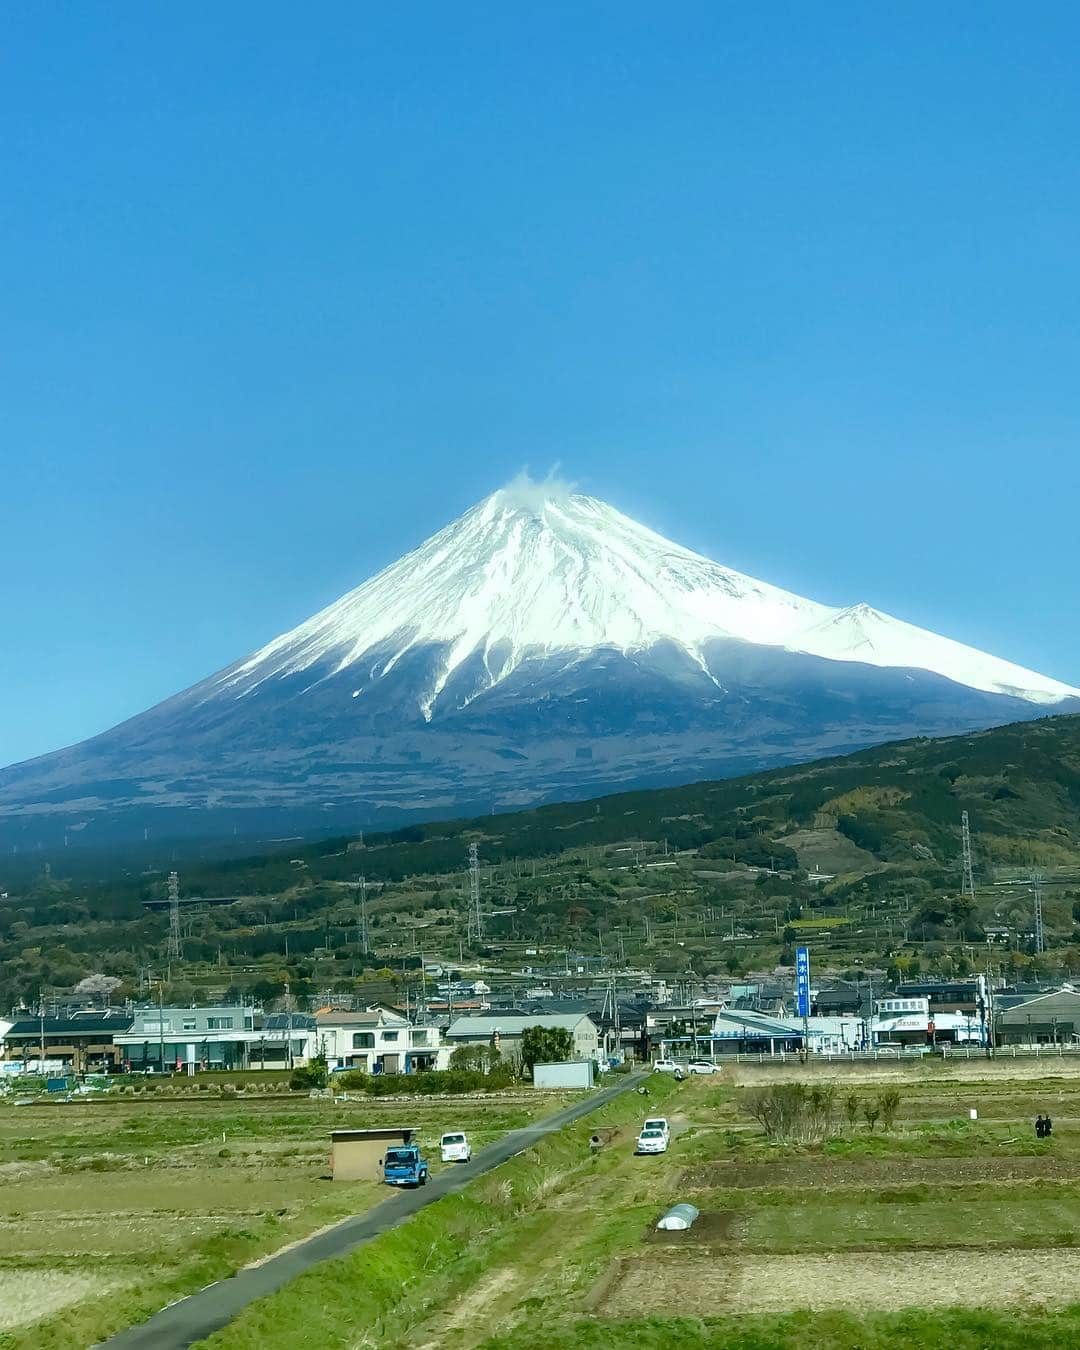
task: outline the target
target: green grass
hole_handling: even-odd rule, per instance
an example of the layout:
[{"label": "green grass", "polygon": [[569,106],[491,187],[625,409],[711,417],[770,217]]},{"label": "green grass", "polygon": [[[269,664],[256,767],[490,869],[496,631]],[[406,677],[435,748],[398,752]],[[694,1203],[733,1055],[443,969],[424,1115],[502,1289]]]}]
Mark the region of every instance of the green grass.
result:
[{"label": "green grass", "polygon": [[1080,1233],[1080,1201],[1075,1193],[1064,1196],[1040,1196],[1037,1200],[1015,1196],[963,1202],[952,1198],[884,1203],[890,1196],[860,1203],[777,1205],[756,1208],[749,1214],[739,1245],[776,1252],[817,1252],[859,1248],[876,1249],[959,1246],[985,1248],[992,1245],[1015,1247],[1074,1246]]},{"label": "green grass", "polygon": [[621,1320],[616,1322],[578,1321],[562,1326],[535,1325],[482,1341],[481,1350],[1059,1350],[1080,1344],[1080,1304],[1040,1316],[961,1309],[930,1313],[914,1310],[894,1315],[859,1318],[835,1313],[802,1313],[770,1318],[689,1318]]}]

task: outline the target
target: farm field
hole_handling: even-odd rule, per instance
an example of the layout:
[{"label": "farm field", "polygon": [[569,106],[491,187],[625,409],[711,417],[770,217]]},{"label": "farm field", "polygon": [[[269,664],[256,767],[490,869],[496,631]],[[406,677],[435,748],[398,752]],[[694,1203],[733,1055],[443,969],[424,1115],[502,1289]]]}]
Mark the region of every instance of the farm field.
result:
[{"label": "farm field", "polygon": [[435,1145],[444,1129],[465,1128],[477,1148],[561,1105],[557,1095],[519,1093],[467,1101],[329,1100],[255,1092],[219,1096],[213,1088],[190,1097],[168,1096],[164,1092],[61,1103],[44,1099],[29,1105],[0,1104],[0,1347],[9,1350],[85,1347],[231,1271],[395,1193],[371,1182],[333,1183],[329,1180],[329,1131],[336,1127],[400,1123],[418,1126],[435,1173],[441,1169]]},{"label": "farm field", "polygon": [[[343,1260],[317,1269],[247,1312],[205,1344],[216,1350],[253,1350],[257,1346],[418,1346],[426,1350],[565,1350],[594,1347],[713,1346],[736,1350],[868,1350],[1046,1348],[1080,1343],[1080,1305],[1074,1292],[1080,1272],[1080,1079],[1031,1060],[1026,1081],[1019,1061],[999,1078],[996,1065],[969,1066],[967,1077],[940,1062],[897,1085],[902,1099],[892,1128],[869,1127],[861,1108],[883,1090],[881,1075],[849,1076],[841,1088],[833,1136],[815,1144],[771,1143],[745,1109],[749,1083],[696,1080],[656,1088],[648,1103],[628,1096],[611,1115],[606,1146],[591,1154],[586,1126],[570,1127],[519,1171],[516,1162],[426,1212],[423,1232],[409,1224]],[[673,1123],[674,1141],[666,1156],[634,1158],[631,1144],[643,1110],[661,1105]],[[655,1220],[675,1200],[690,1200],[702,1213],[689,1233],[656,1233]],[[429,1255],[422,1289],[393,1300],[378,1294],[394,1269],[399,1293],[407,1286],[409,1251]],[[1031,1123],[1037,1110],[1051,1111],[1054,1137],[1038,1142]],[[855,1094],[860,1110],[849,1120],[842,1099]]]}]

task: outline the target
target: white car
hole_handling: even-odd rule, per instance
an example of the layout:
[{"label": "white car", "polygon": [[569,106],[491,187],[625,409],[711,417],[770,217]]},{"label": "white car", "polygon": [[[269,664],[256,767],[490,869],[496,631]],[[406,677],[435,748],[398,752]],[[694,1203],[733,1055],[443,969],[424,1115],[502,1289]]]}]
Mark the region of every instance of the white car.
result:
[{"label": "white car", "polygon": [[656,1154],[666,1152],[668,1147],[668,1136],[665,1131],[658,1129],[643,1129],[637,1138],[635,1153],[640,1154]]},{"label": "white car", "polygon": [[460,1132],[445,1133],[441,1138],[440,1143],[441,1158],[443,1162],[467,1162],[471,1160],[471,1145],[466,1135]]},{"label": "white car", "polygon": [[721,1068],[709,1060],[699,1059],[695,1059],[690,1061],[687,1067],[690,1074],[711,1074],[721,1072]]},{"label": "white car", "polygon": [[669,1073],[678,1078],[684,1077],[684,1071],[682,1066],[675,1061],[670,1059],[659,1059],[654,1061],[652,1071],[655,1073]]},{"label": "white car", "polygon": [[641,1132],[643,1133],[659,1130],[670,1140],[670,1129],[668,1120],[664,1117],[657,1117],[655,1118],[649,1118],[644,1121]]}]

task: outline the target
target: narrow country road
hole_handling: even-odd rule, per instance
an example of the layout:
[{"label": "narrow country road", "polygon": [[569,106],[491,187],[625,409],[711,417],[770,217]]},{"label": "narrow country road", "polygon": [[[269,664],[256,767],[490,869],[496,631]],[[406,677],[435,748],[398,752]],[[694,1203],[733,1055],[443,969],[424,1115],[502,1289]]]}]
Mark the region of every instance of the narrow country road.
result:
[{"label": "narrow country road", "polygon": [[454,1192],[537,1143],[543,1137],[588,1114],[642,1082],[643,1073],[628,1076],[532,1126],[513,1131],[476,1154],[470,1163],[442,1172],[421,1189],[399,1192],[365,1213],[343,1221],[333,1227],[168,1306],[143,1323],[130,1328],[100,1344],[114,1350],[183,1350],[225,1326],[248,1304],[275,1291],[320,1262],[347,1254],[383,1233],[395,1227],[441,1197]]}]

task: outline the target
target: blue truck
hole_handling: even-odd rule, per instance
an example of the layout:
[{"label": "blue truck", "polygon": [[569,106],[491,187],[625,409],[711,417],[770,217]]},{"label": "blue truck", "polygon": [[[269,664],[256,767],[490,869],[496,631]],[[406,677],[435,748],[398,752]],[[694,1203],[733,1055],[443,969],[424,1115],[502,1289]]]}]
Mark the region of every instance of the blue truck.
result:
[{"label": "blue truck", "polygon": [[392,1147],[387,1150],[383,1162],[383,1179],[386,1184],[402,1187],[426,1185],[429,1175],[429,1167],[418,1146],[411,1144]]}]

